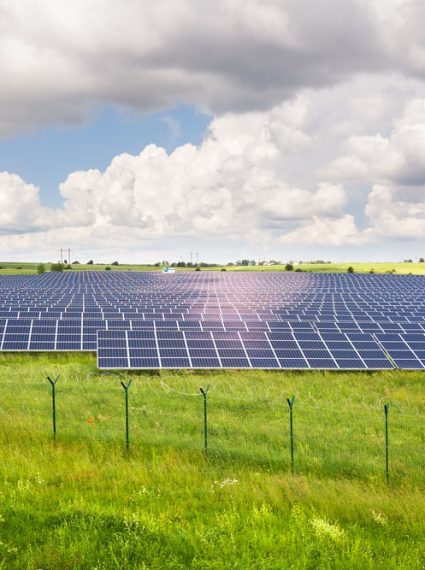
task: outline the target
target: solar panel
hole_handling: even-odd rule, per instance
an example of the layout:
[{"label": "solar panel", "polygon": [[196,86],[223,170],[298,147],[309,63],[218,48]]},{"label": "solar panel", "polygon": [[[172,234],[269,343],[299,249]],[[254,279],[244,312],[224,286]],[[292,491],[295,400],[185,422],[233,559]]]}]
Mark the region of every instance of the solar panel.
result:
[{"label": "solar panel", "polygon": [[[67,272],[63,274],[0,277],[0,350],[38,351],[43,350],[96,351],[99,331],[111,333],[116,329],[125,335],[109,336],[111,343],[98,354],[100,367],[148,368],[169,367],[216,368],[282,368],[376,369],[393,367],[419,369],[425,368],[425,278],[421,276],[361,275],[293,273],[222,273],[198,272],[176,273],[172,277],[153,272]],[[127,345],[123,348],[120,341],[125,337]]]}]

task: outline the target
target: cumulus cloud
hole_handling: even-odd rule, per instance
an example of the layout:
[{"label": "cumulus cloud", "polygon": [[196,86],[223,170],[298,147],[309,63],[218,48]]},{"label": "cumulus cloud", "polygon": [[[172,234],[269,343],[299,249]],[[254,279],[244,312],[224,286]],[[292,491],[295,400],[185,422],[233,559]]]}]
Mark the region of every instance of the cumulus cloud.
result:
[{"label": "cumulus cloud", "polygon": [[423,78],[425,73],[424,22],[425,6],[413,0],[320,0],[313,9],[309,0],[288,0],[284,2],[252,0],[221,0],[208,4],[187,0],[120,2],[116,0],[76,0],[70,3],[63,0],[0,0],[0,64],[2,89],[0,93],[0,135],[8,135],[40,125],[81,122],[93,106],[106,104],[128,105],[144,111],[173,106],[177,101],[207,109],[215,114],[268,109],[293,96],[301,89],[330,87],[357,74],[397,72],[409,76]]},{"label": "cumulus cloud", "polygon": [[137,156],[123,154],[115,157],[105,172],[93,171],[72,173],[59,189],[65,199],[64,208],[55,213],[62,225],[125,226],[135,228],[143,235],[154,237],[170,235],[189,235],[199,232],[215,235],[243,235],[258,227],[265,229],[272,227],[275,234],[285,230],[283,223],[309,219],[313,215],[340,215],[345,202],[345,194],[341,185],[320,183],[314,188],[300,188],[287,183],[281,172],[282,157],[309,146],[310,138],[300,130],[304,115],[300,100],[279,106],[268,113],[248,113],[221,117],[211,123],[208,135],[199,147],[189,144],[179,147],[170,154],[155,145],[149,145]]},{"label": "cumulus cloud", "polygon": [[342,155],[335,159],[326,171],[327,175],[340,179],[369,180],[377,182],[389,182],[408,185],[416,185],[425,184],[425,99],[414,99],[407,104],[401,116],[394,118],[391,131],[388,137],[381,134],[350,136],[343,146]]},{"label": "cumulus cloud", "polygon": [[392,118],[388,134],[358,135],[349,137],[343,145],[341,155],[332,161],[330,165],[323,172],[332,179],[367,184],[371,189],[365,205],[365,213],[369,228],[370,236],[390,237],[394,236],[417,239],[425,236],[425,98],[416,98],[409,101],[399,115]]},{"label": "cumulus cloud", "polygon": [[39,201],[39,189],[33,185],[25,182],[22,178],[15,174],[11,174],[7,172],[0,172],[0,234],[30,231],[42,227],[43,223],[44,212]]},{"label": "cumulus cloud", "polygon": [[282,244],[310,244],[314,243],[322,245],[340,246],[353,245],[361,245],[368,242],[367,232],[362,234],[357,228],[353,215],[346,214],[335,219],[323,217],[313,216],[311,221],[292,231],[283,236],[280,240]]},{"label": "cumulus cloud", "polygon": [[[225,115],[212,121],[204,141],[198,146],[188,144],[178,147],[169,154],[162,148],[152,145],[145,147],[139,155],[122,154],[115,157],[105,171],[93,170],[74,172],[59,186],[64,203],[62,208],[50,209],[40,206],[37,189],[15,176],[6,174],[0,188],[0,200],[21,204],[19,211],[4,207],[1,228],[14,234],[17,248],[23,244],[28,231],[39,232],[43,248],[49,242],[57,241],[59,234],[75,242],[97,244],[119,244],[123,248],[149,241],[188,237],[196,240],[200,236],[218,240],[244,240],[251,243],[280,243],[282,236],[295,231],[304,232],[307,240],[317,241],[308,224],[312,219],[316,225],[325,217],[331,233],[333,225],[344,213],[346,194],[341,184],[319,180],[297,185],[286,177],[286,163],[311,151],[312,138],[308,131],[310,101],[307,96],[299,96],[268,111]],[[11,247],[13,236],[0,239],[0,247]],[[335,238],[330,236],[326,242],[334,244]]]}]

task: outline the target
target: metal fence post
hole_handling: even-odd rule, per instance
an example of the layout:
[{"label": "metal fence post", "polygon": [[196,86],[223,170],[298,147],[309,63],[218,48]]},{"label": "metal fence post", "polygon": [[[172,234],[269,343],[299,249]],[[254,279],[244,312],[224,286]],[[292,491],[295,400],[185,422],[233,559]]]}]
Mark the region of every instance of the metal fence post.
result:
[{"label": "metal fence post", "polygon": [[293,410],[295,398],[294,394],[291,398],[287,398],[287,402],[289,407],[289,416],[290,438],[290,448],[291,468],[291,472],[294,473],[294,440],[293,417]]},{"label": "metal fence post", "polygon": [[129,425],[129,416],[128,395],[128,391],[131,385],[132,381],[132,379],[130,379],[127,384],[121,381],[121,384],[124,390],[125,396],[125,419],[126,441],[126,450],[129,451],[130,446]]},{"label": "metal fence post", "polygon": [[389,467],[389,409],[390,405],[388,403],[384,405],[385,421],[385,467],[386,479],[387,485],[389,482],[389,478],[390,474]]},{"label": "metal fence post", "polygon": [[203,397],[203,401],[204,421],[204,450],[207,455],[208,451],[208,438],[207,405],[207,396],[209,388],[209,384],[204,390],[201,386],[200,391]]},{"label": "metal fence post", "polygon": [[56,441],[56,435],[57,431],[56,426],[56,384],[60,376],[59,374],[53,381],[48,375],[47,379],[51,385],[52,391],[52,418],[53,436],[53,440]]}]

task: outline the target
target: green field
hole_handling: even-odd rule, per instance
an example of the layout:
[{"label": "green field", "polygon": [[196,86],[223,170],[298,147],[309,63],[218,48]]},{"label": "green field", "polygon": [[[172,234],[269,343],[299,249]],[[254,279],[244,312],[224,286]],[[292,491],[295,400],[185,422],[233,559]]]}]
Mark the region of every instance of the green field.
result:
[{"label": "green field", "polygon": [[[368,373],[234,371],[133,373],[130,391],[130,451],[126,452],[123,390],[119,382],[129,380],[129,374],[98,372],[94,355],[0,355],[0,569],[142,568],[149,569],[261,569],[342,568],[346,569],[419,568],[425,567],[425,483],[424,479],[425,393],[422,373],[396,371]],[[390,402],[390,480],[386,484],[383,404]],[[57,440],[52,442],[51,393],[46,375],[61,375],[57,385]],[[296,395],[294,407],[294,471],[291,475],[287,396]],[[204,454],[203,401],[198,388],[208,386],[208,455]]]},{"label": "green field", "polygon": [[[303,263],[294,265],[294,270],[299,270],[307,272],[343,273],[347,272],[348,267],[352,266],[356,273],[366,273],[373,272],[377,273],[414,274],[425,274],[425,263],[415,262],[411,263],[399,262],[348,262],[344,263]],[[159,271],[162,269],[153,265],[141,264],[124,264],[116,266],[109,264],[96,265],[78,264],[72,266],[72,270],[77,271],[104,271],[107,266],[113,271]],[[36,274],[37,263],[19,262],[0,262],[0,275],[23,274]],[[217,266],[201,268],[204,271],[218,271],[222,269],[229,271],[285,271],[285,265],[255,266],[227,266],[217,265]],[[174,268],[178,271],[194,271],[194,268]],[[51,264],[45,263],[46,270],[49,270]]]}]

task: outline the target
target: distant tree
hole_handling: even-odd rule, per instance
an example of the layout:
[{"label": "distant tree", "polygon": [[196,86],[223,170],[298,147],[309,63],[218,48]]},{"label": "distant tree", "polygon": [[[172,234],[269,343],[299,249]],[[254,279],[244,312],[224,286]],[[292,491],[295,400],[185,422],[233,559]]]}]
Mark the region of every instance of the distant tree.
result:
[{"label": "distant tree", "polygon": [[89,260],[87,263],[87,265],[93,265],[94,263],[94,261],[93,260]]},{"label": "distant tree", "polygon": [[117,261],[115,261],[110,265],[115,266],[119,266],[119,262]]},{"label": "distant tree", "polygon": [[184,261],[180,261],[178,262],[177,262],[176,266],[179,267],[186,267],[186,263]]},{"label": "distant tree", "polygon": [[81,263],[77,260],[75,261],[73,261],[72,264],[74,265],[78,265]]},{"label": "distant tree", "polygon": [[41,263],[37,265],[37,274],[44,274],[46,270],[45,265],[42,263]]},{"label": "distant tree", "polygon": [[53,272],[63,272],[64,268],[64,266],[62,263],[58,262],[59,263],[52,263],[50,269]]},{"label": "distant tree", "polygon": [[350,265],[347,269],[347,272],[352,274],[353,272],[354,274],[354,268],[351,266]]},{"label": "distant tree", "polygon": [[240,265],[244,266],[248,266],[249,264],[249,260],[247,259],[243,259],[242,261],[241,259]]},{"label": "distant tree", "polygon": [[285,266],[285,270],[288,271],[293,271],[294,267],[292,263],[287,263]]},{"label": "distant tree", "polygon": [[419,257],[419,262],[422,263],[424,263],[425,261],[423,257],[421,257],[420,259]]},{"label": "distant tree", "polygon": [[153,265],[156,267],[160,267],[161,266],[161,262],[157,262]]},{"label": "distant tree", "polygon": [[298,267],[299,268],[295,269],[295,272],[303,272],[303,270],[302,269]]}]

